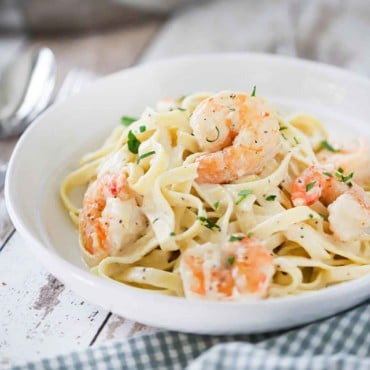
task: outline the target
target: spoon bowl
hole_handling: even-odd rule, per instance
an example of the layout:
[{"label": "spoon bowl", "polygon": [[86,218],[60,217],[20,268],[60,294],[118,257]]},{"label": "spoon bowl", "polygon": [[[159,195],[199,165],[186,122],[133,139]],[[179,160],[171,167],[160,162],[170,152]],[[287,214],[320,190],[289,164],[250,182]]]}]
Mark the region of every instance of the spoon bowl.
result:
[{"label": "spoon bowl", "polygon": [[15,62],[7,66],[0,77],[0,138],[5,138],[15,136],[21,134],[34,119],[51,103],[55,87],[56,79],[56,61],[53,52],[47,48],[34,49],[20,55]]}]

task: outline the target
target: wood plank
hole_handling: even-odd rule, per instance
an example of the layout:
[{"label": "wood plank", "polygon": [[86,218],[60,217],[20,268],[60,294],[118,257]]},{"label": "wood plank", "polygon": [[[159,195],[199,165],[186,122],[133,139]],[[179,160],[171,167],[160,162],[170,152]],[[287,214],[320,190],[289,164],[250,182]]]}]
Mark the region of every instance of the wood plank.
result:
[{"label": "wood plank", "polygon": [[151,327],[146,326],[136,322],[129,320],[117,315],[113,314],[109,318],[106,324],[101,331],[94,342],[94,344],[98,344],[104,342],[108,340],[120,340],[131,337],[139,335],[147,334],[156,332],[158,329]]},{"label": "wood plank", "polygon": [[46,45],[52,49],[56,56],[58,64],[58,85],[60,85],[69,70],[76,68],[80,68],[88,70],[100,75],[105,75],[127,67],[135,63],[141,54],[158,30],[162,24],[161,20],[156,19],[140,24],[112,30],[108,30],[102,33],[93,33],[87,34],[44,37],[36,37],[30,40],[29,47]]},{"label": "wood plank", "polygon": [[66,352],[88,346],[107,315],[107,312],[85,301],[74,294],[45,270],[25,245],[19,234],[15,233],[1,253],[0,257],[0,325],[1,329],[0,340],[0,368],[29,360],[35,360],[41,357],[54,355],[61,352]]},{"label": "wood plank", "polygon": [[216,0],[199,2],[196,7],[189,4],[171,18],[163,28],[158,36],[145,51],[142,59],[146,61],[167,57],[189,54],[215,52],[234,52],[245,51],[275,53],[291,55],[295,55],[295,35],[293,31],[295,18],[291,16],[298,2],[293,0],[258,1],[258,5],[244,0]]}]

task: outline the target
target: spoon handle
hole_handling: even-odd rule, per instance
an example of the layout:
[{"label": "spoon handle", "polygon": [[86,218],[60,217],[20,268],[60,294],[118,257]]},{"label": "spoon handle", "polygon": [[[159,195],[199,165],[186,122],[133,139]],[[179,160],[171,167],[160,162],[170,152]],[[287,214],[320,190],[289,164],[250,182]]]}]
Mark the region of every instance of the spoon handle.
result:
[{"label": "spoon handle", "polygon": [[5,163],[0,165],[0,191],[3,187],[5,182],[5,177],[8,164],[9,163]]}]

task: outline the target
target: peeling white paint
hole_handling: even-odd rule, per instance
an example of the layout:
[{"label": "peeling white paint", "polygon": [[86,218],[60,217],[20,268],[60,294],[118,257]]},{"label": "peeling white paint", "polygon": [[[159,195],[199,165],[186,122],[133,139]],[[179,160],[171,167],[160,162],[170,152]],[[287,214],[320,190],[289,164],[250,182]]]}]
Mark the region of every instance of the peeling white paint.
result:
[{"label": "peeling white paint", "polygon": [[107,315],[106,311],[88,303],[65,287],[45,270],[33,256],[25,245],[19,234],[16,232],[0,254],[0,360],[0,369],[6,365],[23,362],[87,347],[103,322]]},{"label": "peeling white paint", "polygon": [[158,331],[158,329],[146,326],[141,324],[121,317],[113,314],[108,321],[97,338],[95,344],[104,342],[108,340],[118,340],[140,335],[152,333]]}]

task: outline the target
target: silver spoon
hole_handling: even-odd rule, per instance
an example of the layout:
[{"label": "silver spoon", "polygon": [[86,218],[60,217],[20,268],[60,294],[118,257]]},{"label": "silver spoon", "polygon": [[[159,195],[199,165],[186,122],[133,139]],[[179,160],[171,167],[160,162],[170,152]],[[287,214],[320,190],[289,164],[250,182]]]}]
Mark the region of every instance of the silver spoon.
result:
[{"label": "silver spoon", "polygon": [[15,62],[8,66],[0,76],[0,138],[5,138],[21,134],[32,121],[37,116],[49,105],[52,99],[56,80],[56,62],[53,52],[47,48],[40,48],[42,49],[32,50],[19,56]]},{"label": "silver spoon", "polygon": [[[15,62],[8,66],[0,76],[0,139],[3,139],[21,134],[34,119],[52,102],[56,79],[56,61],[53,52],[47,48],[34,49],[19,56]],[[7,167],[7,162],[0,162],[0,191],[4,184]]]},{"label": "silver spoon", "polygon": [[5,177],[7,168],[7,163],[4,163],[0,164],[0,191],[4,185],[5,181]]},{"label": "silver spoon", "polygon": [[[67,98],[79,92],[83,88],[94,80],[99,76],[91,72],[85,70],[79,69],[74,69],[67,74],[60,89],[53,102],[59,102],[63,101]],[[0,162],[0,192],[4,185],[7,168],[7,162]]]}]

